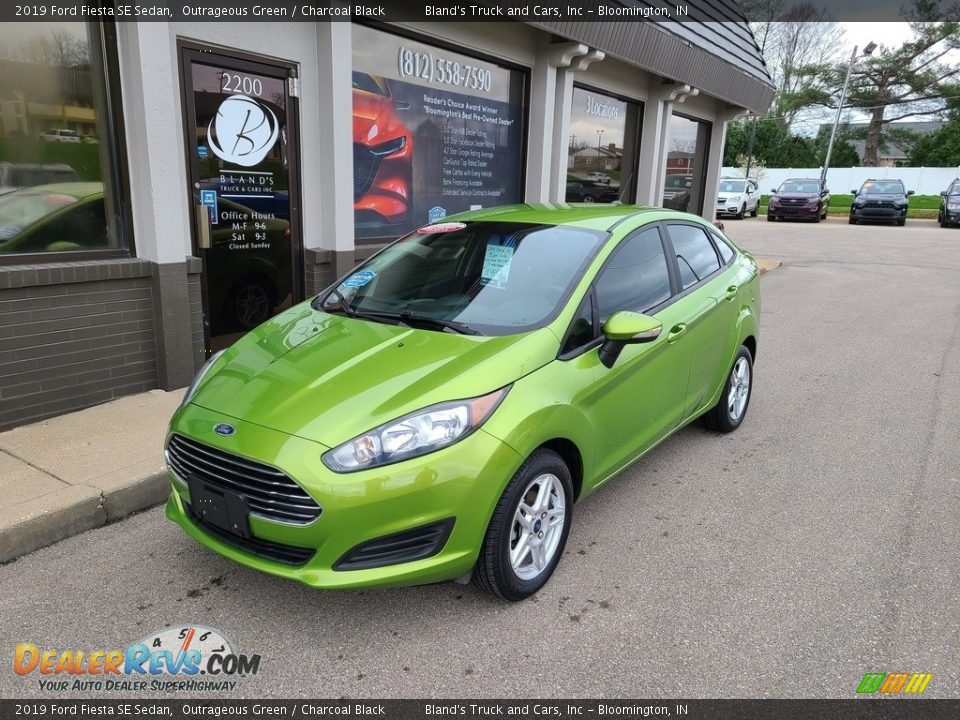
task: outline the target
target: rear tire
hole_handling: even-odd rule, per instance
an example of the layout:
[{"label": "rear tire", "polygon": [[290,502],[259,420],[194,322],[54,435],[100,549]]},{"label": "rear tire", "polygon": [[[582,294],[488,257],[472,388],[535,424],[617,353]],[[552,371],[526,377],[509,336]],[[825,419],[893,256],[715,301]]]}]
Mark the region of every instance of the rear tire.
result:
[{"label": "rear tire", "polygon": [[756,218],[759,214],[759,202],[750,213],[750,216]]},{"label": "rear tire", "polygon": [[710,429],[726,433],[736,430],[742,423],[746,415],[752,394],[753,362],[752,356],[747,346],[741,346],[738,351],[726,380],[718,403],[703,416],[704,425]]},{"label": "rear tire", "polygon": [[573,487],[569,469],[559,454],[542,447],[534,452],[520,467],[504,491],[495,508],[482,544],[479,558],[473,572],[473,581],[480,588],[504,600],[515,602],[531,596],[544,586],[554,571],[562,556],[572,519]]}]

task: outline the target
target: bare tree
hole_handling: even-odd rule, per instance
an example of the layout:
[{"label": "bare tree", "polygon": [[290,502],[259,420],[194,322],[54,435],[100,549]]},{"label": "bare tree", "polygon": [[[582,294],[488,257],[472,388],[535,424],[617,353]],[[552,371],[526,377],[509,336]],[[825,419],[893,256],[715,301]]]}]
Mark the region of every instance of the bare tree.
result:
[{"label": "bare tree", "polygon": [[785,128],[789,128],[811,104],[811,99],[821,97],[828,76],[824,71],[843,42],[844,31],[826,10],[810,2],[802,2],[790,5],[783,0],[750,0],[743,5],[752,18],[761,18],[750,24],[762,48],[764,58],[777,88],[777,93],[770,111],[771,115],[780,119]]},{"label": "bare tree", "polygon": [[61,31],[51,31],[49,35],[34,36],[22,41],[19,46],[19,51],[16,55],[19,60],[33,64],[54,67],[68,67],[89,64],[88,45],[85,38],[74,35]]}]

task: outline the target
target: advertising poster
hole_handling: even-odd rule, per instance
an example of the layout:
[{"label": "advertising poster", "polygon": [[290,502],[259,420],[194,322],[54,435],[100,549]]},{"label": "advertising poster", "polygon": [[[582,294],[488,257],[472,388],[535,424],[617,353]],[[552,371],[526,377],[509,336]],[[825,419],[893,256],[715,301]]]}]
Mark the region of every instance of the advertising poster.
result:
[{"label": "advertising poster", "polygon": [[524,73],[464,55],[363,26],[353,26],[353,114],[355,222],[357,238],[389,238],[462,211],[518,202],[521,198]]}]

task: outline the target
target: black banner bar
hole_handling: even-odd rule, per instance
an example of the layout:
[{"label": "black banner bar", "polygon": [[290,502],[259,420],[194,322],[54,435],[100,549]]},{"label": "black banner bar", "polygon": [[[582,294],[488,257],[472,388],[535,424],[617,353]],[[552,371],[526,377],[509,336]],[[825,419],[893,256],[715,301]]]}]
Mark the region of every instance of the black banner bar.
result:
[{"label": "black banner bar", "polygon": [[432,718],[462,718],[466,720],[619,720],[639,718],[681,718],[685,720],[790,720],[794,718],[824,720],[915,720],[953,720],[960,715],[960,700],[927,700],[910,698],[831,700],[689,700],[683,699],[589,700],[283,700],[152,700],[131,698],[127,700],[42,700],[0,700],[0,720],[46,720],[50,718],[73,718],[138,717],[183,719],[210,718],[284,718],[349,720],[379,718],[390,720],[426,720]]},{"label": "black banner bar", "polygon": [[915,0],[787,0],[782,3],[728,0],[508,0],[504,2],[485,0],[385,0],[381,2],[348,0],[41,0],[31,3],[5,0],[0,6],[0,21],[58,22],[110,19],[120,22],[176,21],[253,22],[300,22],[372,20],[391,21],[447,21],[470,22],[508,21],[537,22],[741,22],[745,19],[763,21],[787,16],[791,7],[801,5],[826,11],[828,19],[856,21],[960,20],[960,4],[954,0],[927,0],[918,4]]}]

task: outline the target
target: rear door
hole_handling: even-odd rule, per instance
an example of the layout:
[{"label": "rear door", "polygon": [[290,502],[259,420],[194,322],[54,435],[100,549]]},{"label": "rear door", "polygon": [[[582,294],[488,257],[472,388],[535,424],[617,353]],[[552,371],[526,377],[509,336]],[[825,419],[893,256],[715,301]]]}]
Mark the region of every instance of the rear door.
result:
[{"label": "rear door", "polygon": [[691,357],[690,377],[686,395],[684,418],[704,407],[719,388],[726,375],[727,365],[732,355],[737,317],[739,290],[735,268],[722,259],[710,238],[708,230],[699,224],[679,221],[665,223],[671,255],[678,275],[680,296],[676,303],[684,325],[683,331],[690,347]]}]

